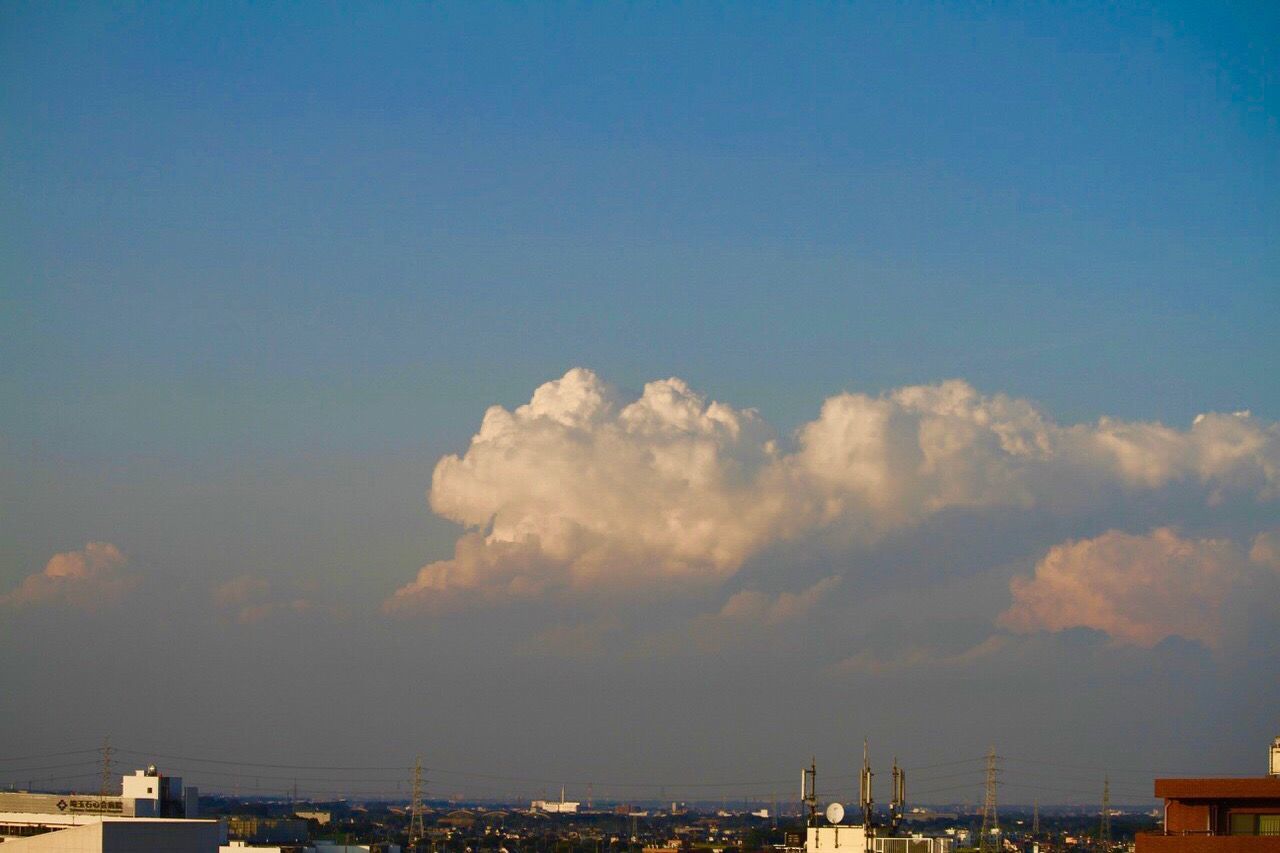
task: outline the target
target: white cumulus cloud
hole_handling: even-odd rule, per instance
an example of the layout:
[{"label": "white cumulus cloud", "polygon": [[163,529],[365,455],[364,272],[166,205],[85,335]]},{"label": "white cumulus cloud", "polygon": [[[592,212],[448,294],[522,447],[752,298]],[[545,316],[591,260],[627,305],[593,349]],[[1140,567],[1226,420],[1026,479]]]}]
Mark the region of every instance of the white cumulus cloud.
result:
[{"label": "white cumulus cloud", "polygon": [[718,584],[733,576],[746,560],[771,544],[836,528],[865,543],[949,509],[1080,508],[1095,489],[1110,488],[1135,497],[1177,483],[1194,483],[1212,503],[1236,492],[1269,501],[1280,495],[1280,427],[1244,413],[1202,415],[1187,429],[1104,418],[1094,424],[1058,425],[1032,402],[999,394],[986,396],[961,380],[900,388],[878,395],[843,393],[825,400],[818,417],[797,430],[787,451],[755,412],[708,400],[675,378],[648,383],[639,399],[627,401],[589,370],[578,368],[536,389],[529,403],[513,410],[490,407],[465,453],[443,457],[435,469],[428,500],[437,513],[469,528],[450,558],[429,564],[387,601],[388,611],[451,606],[468,600],[494,602],[560,592]]}]

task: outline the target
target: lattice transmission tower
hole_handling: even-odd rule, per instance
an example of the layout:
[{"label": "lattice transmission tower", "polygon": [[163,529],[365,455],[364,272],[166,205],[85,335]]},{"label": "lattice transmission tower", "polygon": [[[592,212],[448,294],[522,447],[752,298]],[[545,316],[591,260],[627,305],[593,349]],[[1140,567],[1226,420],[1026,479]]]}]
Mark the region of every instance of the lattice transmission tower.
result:
[{"label": "lattice transmission tower", "polygon": [[105,740],[101,749],[102,757],[102,769],[101,782],[99,794],[100,799],[107,796],[108,791],[112,789],[112,755],[114,751],[110,744],[109,736],[103,739]]},{"label": "lattice transmission tower", "polygon": [[415,762],[412,786],[411,811],[408,839],[408,846],[412,849],[416,849],[424,834],[422,797],[423,791],[423,772],[422,763],[420,757]]},{"label": "lattice transmission tower", "polygon": [[1109,775],[1104,777],[1104,784],[1102,800],[1098,845],[1100,851],[1106,851],[1110,849],[1111,837],[1111,814],[1109,784]]},{"label": "lattice transmission tower", "polygon": [[980,853],[999,853],[1002,847],[998,820],[997,801],[998,769],[995,748],[991,746],[986,757],[986,769],[983,818],[979,848]]}]

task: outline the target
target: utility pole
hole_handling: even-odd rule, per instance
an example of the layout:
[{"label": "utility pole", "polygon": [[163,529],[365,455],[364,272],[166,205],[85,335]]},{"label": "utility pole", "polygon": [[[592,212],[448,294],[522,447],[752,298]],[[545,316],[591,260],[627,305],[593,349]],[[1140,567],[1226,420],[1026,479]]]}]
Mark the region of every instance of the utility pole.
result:
[{"label": "utility pole", "polygon": [[998,783],[997,756],[993,745],[989,749],[986,759],[986,772],[982,828],[979,849],[981,853],[999,853],[1002,846],[999,837],[996,788]]},{"label": "utility pole", "polygon": [[1111,836],[1109,776],[1104,776],[1104,783],[1099,838],[1099,850],[1104,852],[1110,849]]},{"label": "utility pole", "polygon": [[423,770],[420,756],[416,761],[414,769],[412,792],[410,825],[408,837],[408,846],[415,851],[424,834],[423,823],[422,793],[423,789]]}]

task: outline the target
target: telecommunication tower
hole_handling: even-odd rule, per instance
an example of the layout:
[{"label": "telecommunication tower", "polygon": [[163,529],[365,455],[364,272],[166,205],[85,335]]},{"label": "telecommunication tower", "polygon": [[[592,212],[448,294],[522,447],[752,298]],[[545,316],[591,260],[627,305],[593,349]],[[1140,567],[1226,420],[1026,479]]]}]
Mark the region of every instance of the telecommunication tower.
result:
[{"label": "telecommunication tower", "polygon": [[[873,805],[872,785],[873,773],[870,765],[868,740],[864,737],[863,765],[860,774],[860,793],[859,798],[863,819],[863,825],[869,829],[872,825]],[[868,845],[870,845],[870,833],[868,833]]]},{"label": "telecommunication tower", "polygon": [[1110,849],[1111,836],[1109,776],[1104,776],[1104,782],[1099,837],[1099,851],[1106,851]]},{"label": "telecommunication tower", "polygon": [[414,769],[412,790],[411,813],[408,846],[412,849],[416,847],[424,835],[422,798],[423,786],[423,770],[420,756],[416,761]]},{"label": "telecommunication tower", "polygon": [[904,818],[906,803],[906,795],[905,770],[899,767],[895,755],[892,773],[893,785],[890,806],[890,833],[896,832]]},{"label": "telecommunication tower", "polygon": [[802,771],[802,782],[801,799],[802,809],[807,808],[808,812],[808,826],[816,826],[817,803],[816,788],[816,757],[811,759],[811,767]]},{"label": "telecommunication tower", "polygon": [[998,819],[996,789],[998,782],[997,756],[993,745],[989,750],[986,759],[986,773],[982,828],[979,849],[980,853],[999,853],[1001,847]]}]

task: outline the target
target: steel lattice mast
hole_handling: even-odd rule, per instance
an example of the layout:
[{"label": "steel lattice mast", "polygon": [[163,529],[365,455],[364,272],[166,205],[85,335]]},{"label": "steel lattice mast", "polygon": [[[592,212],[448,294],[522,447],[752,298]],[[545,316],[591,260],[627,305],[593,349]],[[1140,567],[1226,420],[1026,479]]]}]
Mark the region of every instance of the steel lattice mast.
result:
[{"label": "steel lattice mast", "polygon": [[1001,846],[998,820],[996,788],[998,783],[997,757],[994,746],[989,749],[986,759],[986,773],[982,828],[979,847],[980,853],[999,853]]},{"label": "steel lattice mast", "polygon": [[1107,851],[1110,847],[1111,837],[1109,775],[1104,777],[1104,781],[1099,836],[1099,851]]},{"label": "steel lattice mast", "polygon": [[420,757],[415,762],[412,791],[411,812],[408,845],[411,849],[416,847],[424,835],[422,798],[423,788],[423,772],[422,763]]}]

